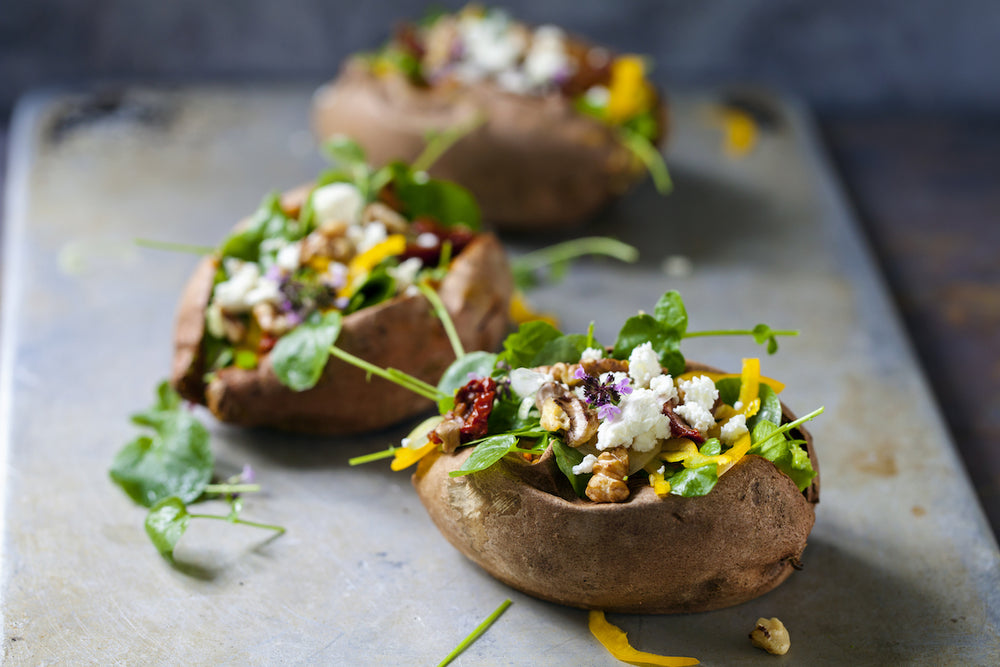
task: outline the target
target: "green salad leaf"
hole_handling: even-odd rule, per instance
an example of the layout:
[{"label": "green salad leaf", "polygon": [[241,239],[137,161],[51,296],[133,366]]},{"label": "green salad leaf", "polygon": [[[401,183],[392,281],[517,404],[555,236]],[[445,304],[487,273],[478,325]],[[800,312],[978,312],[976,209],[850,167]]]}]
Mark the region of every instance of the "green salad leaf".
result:
[{"label": "green salad leaf", "polygon": [[800,491],[808,487],[816,475],[807,452],[796,442],[789,440],[785,434],[793,428],[787,424],[780,427],[767,420],[760,420],[753,428],[751,434],[752,446],[748,453],[760,456],[772,462],[782,472],[791,478],[796,484]]},{"label": "green salad leaf", "polygon": [[518,441],[518,437],[510,434],[503,434],[486,438],[477,444],[468,458],[459,469],[448,473],[453,477],[457,477],[487,469],[516,448]]},{"label": "green salad leaf", "polygon": [[582,498],[586,497],[585,492],[593,473],[577,474],[573,473],[573,467],[580,464],[586,456],[577,449],[569,446],[560,438],[554,435],[549,438],[556,460],[557,466],[569,481],[578,497]]},{"label": "green salad leaf", "polygon": [[395,193],[403,205],[403,215],[412,220],[428,216],[447,228],[462,225],[474,231],[479,230],[481,219],[480,209],[473,195],[466,189],[452,182],[428,178],[424,172],[415,172],[407,165],[401,162],[391,164],[393,177],[391,182]]},{"label": "green salad leaf", "polygon": [[497,355],[483,351],[473,351],[467,353],[451,364],[442,376],[437,386],[442,393],[451,396],[460,388],[469,382],[470,374],[479,377],[489,377],[496,363]]},{"label": "green salad leaf", "polygon": [[713,489],[718,480],[717,465],[712,464],[692,468],[684,468],[674,474],[667,479],[671,485],[670,493],[684,497],[693,497],[706,495]]},{"label": "green salad leaf", "polygon": [[184,502],[178,497],[172,496],[163,499],[152,507],[145,520],[145,529],[148,536],[162,556],[172,560],[174,550],[180,539],[187,530],[191,517]]},{"label": "green salad leaf", "polygon": [[782,409],[780,400],[772,388],[768,385],[762,383],[759,388],[759,397],[761,404],[759,411],[747,421],[747,427],[752,431],[756,424],[762,420],[770,422],[776,425],[780,425],[782,418]]},{"label": "green salad leaf", "polygon": [[179,395],[164,381],[157,387],[157,401],[151,408],[131,416],[134,424],[152,429],[152,434],[138,436],[119,451],[113,460],[110,472],[111,479],[137,503],[149,507],[165,498],[176,496],[189,503],[201,496],[211,477],[214,461],[209,445],[209,432],[190,412],[182,407]]},{"label": "green salad leaf", "polygon": [[510,368],[532,367],[534,359],[539,355],[547,344],[559,338],[563,335],[559,330],[546,322],[538,320],[521,324],[517,332],[509,335],[503,342],[503,349],[498,358],[497,364],[505,364]]},{"label": "green salad leaf", "polygon": [[231,257],[245,261],[256,262],[260,260],[260,245],[265,239],[282,238],[294,241],[303,235],[296,221],[288,217],[281,208],[280,197],[277,193],[272,193],[265,197],[261,204],[245,225],[241,225],[228,236],[220,248],[221,258]]},{"label": "green salad leaf", "polygon": [[270,353],[272,366],[276,376],[282,384],[296,391],[304,391],[315,386],[319,380],[330,356],[330,349],[338,338],[342,323],[341,314],[335,310],[325,314],[313,313],[307,320],[279,339]]}]

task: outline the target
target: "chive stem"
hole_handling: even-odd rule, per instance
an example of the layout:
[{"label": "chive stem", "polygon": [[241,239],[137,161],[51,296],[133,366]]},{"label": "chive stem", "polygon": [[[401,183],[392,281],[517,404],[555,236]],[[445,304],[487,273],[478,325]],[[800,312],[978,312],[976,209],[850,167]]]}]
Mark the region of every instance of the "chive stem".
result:
[{"label": "chive stem", "polygon": [[207,484],[204,489],[205,493],[223,494],[242,493],[257,492],[261,490],[260,484]]},{"label": "chive stem", "polygon": [[411,171],[416,172],[425,172],[432,167],[442,155],[461,139],[474,131],[484,124],[488,118],[483,114],[477,114],[469,122],[441,130],[430,135],[422,152],[411,164]]},{"label": "chive stem", "polygon": [[399,447],[390,446],[388,449],[356,457],[350,458],[347,463],[351,466],[359,465],[386,458],[392,457]]},{"label": "chive stem", "polygon": [[[712,336],[735,335],[754,335],[754,330],[717,330],[693,332],[687,332],[683,334],[683,338],[690,338]],[[797,330],[772,330],[768,333],[775,336],[779,335],[788,336],[798,336],[800,332]]]},{"label": "chive stem", "polygon": [[444,328],[447,336],[457,359],[464,357],[466,353],[456,329],[454,323],[440,297],[437,293],[427,282],[421,281],[417,286],[431,304],[434,311]]},{"label": "chive stem", "polygon": [[370,373],[392,382],[432,401],[437,401],[447,398],[444,394],[431,385],[402,371],[393,368],[383,369],[343,350],[335,346],[331,346],[330,351],[331,355]]},{"label": "chive stem", "polygon": [[651,176],[658,192],[663,195],[669,194],[672,190],[673,186],[664,158],[656,145],[643,135],[625,128],[619,128],[619,138],[623,145],[644,165]]},{"label": "chive stem", "polygon": [[439,663],[438,667],[444,667],[450,663],[490,627],[511,604],[511,600],[507,599],[481,623],[454,649]]},{"label": "chive stem", "polygon": [[135,238],[134,243],[139,246],[152,249],[205,256],[210,255],[216,252],[216,248],[210,246],[206,246],[191,244],[177,243],[141,238]]},{"label": "chive stem", "polygon": [[231,523],[244,525],[264,529],[275,531],[279,534],[284,534],[287,530],[281,526],[256,522],[238,518],[231,518],[227,516],[194,513],[188,515],[192,518],[201,518],[225,521]]},{"label": "chive stem", "polygon": [[550,265],[571,260],[586,255],[600,255],[612,257],[624,262],[633,263],[639,258],[639,252],[635,247],[613,238],[605,237],[584,237],[560,243],[524,254],[512,260],[512,267],[515,271],[528,272]]}]

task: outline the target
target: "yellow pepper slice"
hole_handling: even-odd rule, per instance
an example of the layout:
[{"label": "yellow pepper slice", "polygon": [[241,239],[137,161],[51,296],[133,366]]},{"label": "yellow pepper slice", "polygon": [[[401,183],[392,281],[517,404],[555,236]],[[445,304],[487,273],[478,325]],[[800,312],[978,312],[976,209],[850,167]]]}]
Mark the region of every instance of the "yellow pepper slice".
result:
[{"label": "yellow pepper slice", "polygon": [[612,64],[607,109],[607,119],[614,124],[619,124],[640,113],[650,108],[653,98],[650,84],[645,80],[645,66],[643,61],[639,56],[629,55],[616,58]]},{"label": "yellow pepper slice", "polygon": [[744,358],[741,375],[741,386],[738,399],[742,403],[742,407],[748,407],[751,402],[759,397],[760,373],[760,362],[758,358]]},{"label": "yellow pepper slice", "polygon": [[437,447],[436,443],[428,442],[415,450],[408,447],[402,447],[394,451],[394,457],[389,467],[394,471],[400,471],[417,463],[425,456],[433,451]]},{"label": "yellow pepper slice", "polygon": [[[735,378],[742,378],[742,374],[732,374],[702,371],[688,371],[676,377],[674,382],[679,382],[683,380],[689,380],[695,377],[704,375],[710,378],[713,382],[717,382],[722,379]],[[780,393],[784,389],[785,385],[779,381],[763,376],[759,376],[759,383],[766,384],[776,393]]]},{"label": "yellow pepper slice", "polygon": [[751,435],[748,433],[739,438],[733,446],[727,451],[720,455],[717,470],[717,475],[721,477],[726,472],[736,463],[744,457],[751,446]]},{"label": "yellow pepper slice", "polygon": [[724,141],[725,151],[729,157],[738,159],[743,157],[753,150],[757,142],[758,136],[758,129],[753,117],[742,111],[735,109],[726,109],[722,111],[721,118],[725,137]]},{"label": "yellow pepper slice", "polygon": [[356,283],[382,261],[390,257],[403,253],[406,247],[406,239],[404,235],[397,234],[390,236],[385,240],[351,259],[348,268],[348,278],[344,287],[338,292],[338,296],[350,296],[357,287]]},{"label": "yellow pepper slice", "polygon": [[589,611],[589,629],[602,645],[617,659],[623,662],[640,667],[686,667],[700,664],[699,660],[694,658],[663,656],[637,650],[628,643],[627,634],[619,628],[606,620],[604,611]]},{"label": "yellow pepper slice", "polygon": [[664,473],[658,472],[653,472],[649,474],[650,484],[656,494],[660,497],[664,497],[669,494],[671,487],[670,483],[664,478]]}]

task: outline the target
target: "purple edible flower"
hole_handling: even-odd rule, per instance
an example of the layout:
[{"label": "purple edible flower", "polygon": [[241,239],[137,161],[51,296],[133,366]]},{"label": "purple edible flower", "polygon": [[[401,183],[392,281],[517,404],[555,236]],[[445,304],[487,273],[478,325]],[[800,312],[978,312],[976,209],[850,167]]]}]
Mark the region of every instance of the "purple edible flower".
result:
[{"label": "purple edible flower", "polygon": [[243,469],[240,475],[240,481],[244,483],[253,483],[255,479],[255,473],[252,467],[248,464],[244,464]]},{"label": "purple edible flower", "polygon": [[598,416],[600,420],[611,421],[620,416],[622,411],[618,406],[608,403],[598,406]]},{"label": "purple edible flower", "polygon": [[282,279],[283,275],[282,269],[276,264],[272,264],[265,273],[265,277],[269,279],[274,281],[278,281]]},{"label": "purple edible flower", "polygon": [[631,394],[633,390],[629,382],[629,378],[623,378],[620,382],[614,385],[614,389],[618,392],[623,395],[627,395]]},{"label": "purple edible flower", "polygon": [[577,367],[577,369],[574,374],[574,377],[581,380],[585,380],[589,377],[581,365]]}]

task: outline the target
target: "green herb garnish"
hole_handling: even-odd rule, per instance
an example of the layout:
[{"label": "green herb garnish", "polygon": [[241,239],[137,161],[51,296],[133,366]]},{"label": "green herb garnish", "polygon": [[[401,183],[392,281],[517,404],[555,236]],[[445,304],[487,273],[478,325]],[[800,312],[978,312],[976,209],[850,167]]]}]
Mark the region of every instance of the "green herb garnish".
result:
[{"label": "green herb garnish", "polygon": [[444,667],[450,663],[488,629],[511,604],[511,600],[507,599],[483,621],[454,649],[439,663],[438,667]]}]

